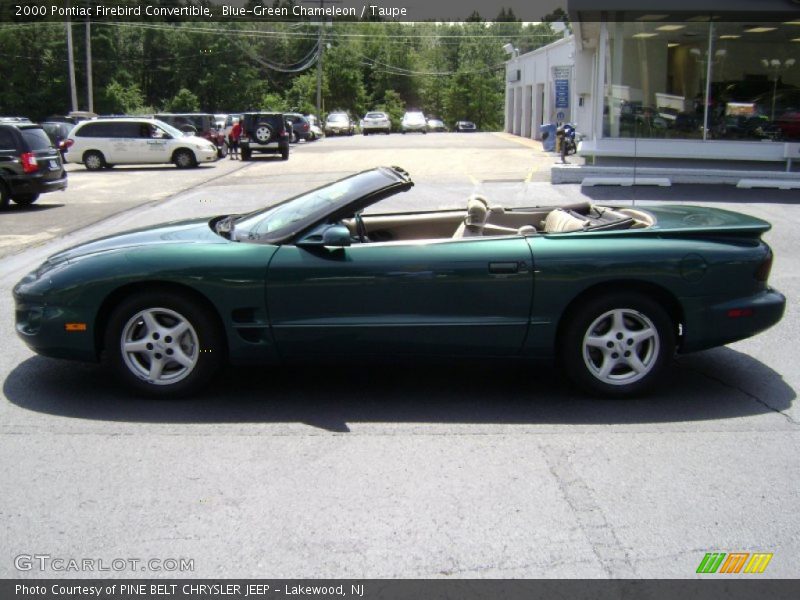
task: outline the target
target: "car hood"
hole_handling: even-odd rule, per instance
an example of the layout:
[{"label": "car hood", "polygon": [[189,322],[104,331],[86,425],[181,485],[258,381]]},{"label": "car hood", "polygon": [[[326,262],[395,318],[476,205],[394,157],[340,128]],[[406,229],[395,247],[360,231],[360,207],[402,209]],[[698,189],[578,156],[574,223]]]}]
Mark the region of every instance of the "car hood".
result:
[{"label": "car hood", "polygon": [[195,219],[174,222],[133,230],[100,238],[68,249],[53,255],[47,259],[45,264],[52,265],[94,254],[129,249],[157,244],[216,243],[230,243],[228,240],[216,234],[209,226],[209,219]]}]

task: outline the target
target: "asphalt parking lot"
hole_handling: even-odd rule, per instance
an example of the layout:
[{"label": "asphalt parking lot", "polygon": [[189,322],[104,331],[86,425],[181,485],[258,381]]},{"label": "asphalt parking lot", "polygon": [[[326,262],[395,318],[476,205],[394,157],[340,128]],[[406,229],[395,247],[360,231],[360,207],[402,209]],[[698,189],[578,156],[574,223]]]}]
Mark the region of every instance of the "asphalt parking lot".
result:
[{"label": "asphalt parking lot", "polygon": [[[63,558],[191,558],[193,572],[94,572],[94,576],[302,577],[691,578],[706,552],[774,552],[764,577],[800,577],[800,486],[800,412],[797,408],[799,315],[795,300],[800,292],[800,209],[797,191],[751,191],[722,187],[599,189],[548,185],[545,170],[556,158],[504,136],[443,134],[338,138],[296,147],[288,164],[268,157],[244,164],[229,160],[189,172],[169,166],[91,174],[71,166],[69,191],[40,199],[37,209],[0,214],[0,248],[5,254],[0,282],[0,325],[7,341],[0,362],[0,473],[0,577],[80,577],[88,573],[16,570],[14,556],[40,553]],[[14,335],[11,286],[49,254],[87,239],[159,221],[250,210],[358,170],[390,163],[407,168],[418,185],[389,202],[392,208],[464,207],[468,193],[479,190],[501,204],[559,204],[587,198],[626,204],[689,202],[739,210],[771,221],[775,228],[765,236],[777,255],[770,282],[788,296],[787,314],[778,326],[748,341],[676,359],[667,384],[646,400],[599,401],[576,394],[553,369],[475,363],[230,369],[197,399],[161,402],[137,398],[120,387],[101,367],[35,357]]]}]

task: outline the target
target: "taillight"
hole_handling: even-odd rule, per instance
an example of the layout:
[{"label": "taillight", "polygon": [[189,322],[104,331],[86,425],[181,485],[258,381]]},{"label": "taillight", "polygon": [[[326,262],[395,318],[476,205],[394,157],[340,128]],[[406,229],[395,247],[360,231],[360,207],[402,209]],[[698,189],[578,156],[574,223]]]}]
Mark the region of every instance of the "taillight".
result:
[{"label": "taillight", "polygon": [[21,155],[21,161],[23,168],[24,173],[33,173],[38,171],[39,167],[36,158],[33,153],[27,152]]},{"label": "taillight", "polygon": [[768,279],[770,274],[773,261],[773,255],[771,250],[770,250],[767,257],[763,260],[756,270],[754,274],[755,279],[759,282],[765,283]]}]

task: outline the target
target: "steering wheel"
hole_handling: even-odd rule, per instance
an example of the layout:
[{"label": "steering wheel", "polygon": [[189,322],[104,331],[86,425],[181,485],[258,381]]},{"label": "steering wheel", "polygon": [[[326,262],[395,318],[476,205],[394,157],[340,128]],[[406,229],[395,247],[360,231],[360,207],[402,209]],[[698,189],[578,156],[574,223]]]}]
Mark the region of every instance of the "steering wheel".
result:
[{"label": "steering wheel", "polygon": [[369,239],[367,235],[367,230],[362,217],[359,212],[354,215],[354,220],[356,225],[357,235],[360,242],[363,243],[369,242]]}]

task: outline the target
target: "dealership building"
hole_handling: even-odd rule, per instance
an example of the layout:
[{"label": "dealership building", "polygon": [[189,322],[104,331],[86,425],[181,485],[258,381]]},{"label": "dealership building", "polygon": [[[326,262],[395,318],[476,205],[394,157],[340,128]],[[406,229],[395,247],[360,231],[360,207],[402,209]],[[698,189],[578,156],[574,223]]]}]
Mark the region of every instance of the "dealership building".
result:
[{"label": "dealership building", "polygon": [[587,177],[626,178],[633,173],[671,182],[769,180],[800,188],[800,3],[796,0],[677,0],[642,3],[632,0],[607,0],[599,11],[595,0],[568,0],[572,32],[552,44],[519,56],[510,46],[506,70],[505,131],[528,138],[541,139],[544,124],[574,123],[582,139],[579,151],[586,165],[553,168],[553,181],[582,181]]}]

